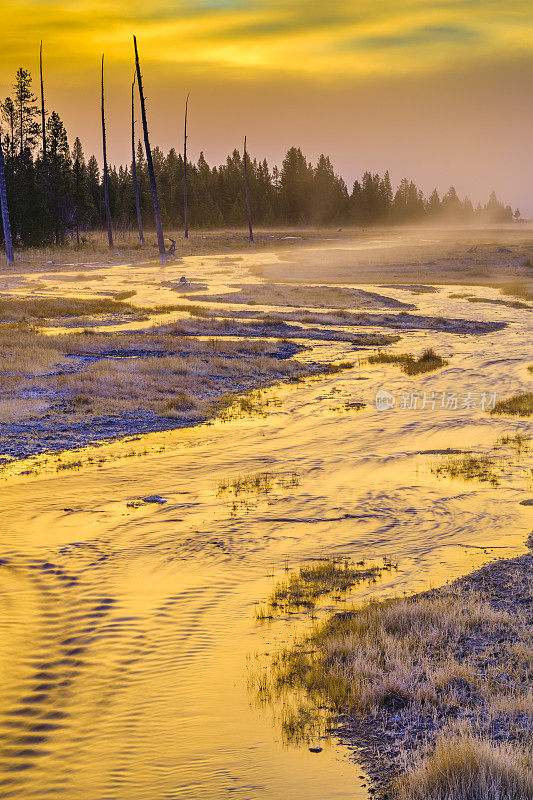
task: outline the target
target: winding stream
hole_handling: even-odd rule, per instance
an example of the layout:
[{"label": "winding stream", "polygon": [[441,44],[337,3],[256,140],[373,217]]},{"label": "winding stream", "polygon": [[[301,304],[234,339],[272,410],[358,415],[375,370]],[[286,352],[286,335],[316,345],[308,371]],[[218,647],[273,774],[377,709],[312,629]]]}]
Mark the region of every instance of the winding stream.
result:
[{"label": "winding stream", "polygon": [[[448,299],[448,290],[416,297],[404,291],[388,289],[383,293],[417,304],[420,313],[512,322],[505,330],[481,337],[422,331],[405,333],[394,349],[416,353],[428,345],[451,359],[448,368],[410,379],[393,366],[357,364],[359,354],[347,343],[318,343],[308,357],[314,359],[356,360],[353,370],[267,391],[272,401],[261,414],[106,446],[107,461],[74,471],[10,477],[0,484],[1,581],[0,586],[0,725],[1,797],[136,800],[142,799],[327,800],[367,797],[363,776],[346,749],[333,740],[317,755],[306,747],[286,746],[270,708],[258,708],[247,686],[248,666],[290,636],[294,624],[283,620],[265,625],[254,620],[254,603],[263,601],[286,564],[337,553],[378,561],[385,555],[399,561],[399,570],[353,592],[356,599],[415,591],[450,580],[496,556],[521,553],[531,526],[531,509],[518,504],[533,491],[527,456],[519,458],[500,487],[435,478],[429,468],[436,457],[420,452],[452,447],[487,452],[499,435],[528,430],[528,421],[490,417],[478,407],[483,391],[504,396],[530,387],[527,365],[533,362],[529,311],[479,305]],[[295,484],[241,499],[216,490],[221,481],[264,470],[299,475]],[[476,392],[477,408],[400,409],[401,392],[414,387],[421,392]],[[373,396],[381,387],[399,399],[395,408],[379,412]],[[156,494],[168,501],[128,506],[130,500]],[[344,405],[357,400],[368,404],[359,412]],[[139,457],[121,458],[132,449]]]}]

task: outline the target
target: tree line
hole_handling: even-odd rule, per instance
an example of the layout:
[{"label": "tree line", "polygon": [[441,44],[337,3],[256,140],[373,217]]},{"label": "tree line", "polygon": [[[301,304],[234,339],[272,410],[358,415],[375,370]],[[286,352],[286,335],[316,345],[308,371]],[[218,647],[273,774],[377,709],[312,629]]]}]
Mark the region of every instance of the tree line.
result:
[{"label": "tree line", "polygon": [[[486,204],[474,207],[468,198],[460,199],[452,186],[441,198],[435,189],[428,198],[412,181],[405,178],[393,189],[388,172],[381,176],[367,171],[349,189],[342,177],[336,174],[329,156],[321,155],[313,165],[298,147],[289,148],[280,168],[268,166],[267,161],[243,156],[236,148],[220,166],[209,166],[202,152],[196,163],[187,161],[185,170],[183,155],[173,148],[166,154],[155,146],[151,152],[162,225],[172,231],[187,226],[198,228],[239,227],[248,224],[247,205],[255,226],[368,226],[425,222],[446,223],[501,223],[520,219],[520,212],[500,202],[493,191]],[[40,110],[32,86],[32,76],[28,70],[19,67],[15,76],[12,94],[1,103],[2,137],[6,194],[14,245],[29,246],[50,243],[61,244],[73,236],[80,242],[86,231],[106,228],[105,177],[95,156],[85,157],[79,136],[70,146],[64,124],[57,112],[45,113],[44,100]],[[140,217],[144,226],[153,227],[156,221],[146,148],[132,135],[132,164],[108,167],[107,180],[110,219],[114,229],[134,230],[138,222],[134,181],[137,180]],[[102,121],[104,125],[103,70],[102,66]],[[132,133],[134,128],[132,84]],[[187,135],[185,131],[184,149],[186,153]]]}]

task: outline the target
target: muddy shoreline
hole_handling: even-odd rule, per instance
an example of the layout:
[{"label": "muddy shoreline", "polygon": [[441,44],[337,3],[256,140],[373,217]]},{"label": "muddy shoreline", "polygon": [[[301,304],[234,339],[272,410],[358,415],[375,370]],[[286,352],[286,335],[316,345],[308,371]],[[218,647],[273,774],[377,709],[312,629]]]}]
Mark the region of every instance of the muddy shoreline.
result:
[{"label": "muddy shoreline", "polygon": [[[452,705],[444,715],[440,709],[437,715],[430,709],[415,722],[406,720],[401,713],[404,707],[403,698],[392,698],[387,707],[361,718],[347,715],[340,718],[336,734],[347,747],[354,751],[354,758],[365,770],[371,783],[370,794],[380,800],[392,800],[396,797],[392,782],[404,772],[406,758],[430,753],[439,734],[443,729],[461,723],[475,727],[474,719],[480,709],[473,709],[470,694],[473,690],[458,678],[458,698],[464,692],[464,704]],[[414,603],[423,598],[437,598],[447,596],[452,593],[459,598],[475,598],[488,603],[493,610],[522,618],[531,636],[533,632],[533,552],[515,558],[497,560],[438,589],[415,595],[409,600]],[[518,642],[512,634],[504,639],[482,629],[474,632],[462,642],[459,658],[465,665],[473,658],[482,672],[485,657],[490,661],[497,654],[500,686],[495,687],[495,692],[510,693],[516,689],[508,675],[513,658],[509,649]],[[487,709],[489,720],[482,732],[476,732],[493,745],[504,743],[531,746],[531,713],[526,710],[493,714]],[[533,547],[533,537],[529,536],[528,547]]]}]

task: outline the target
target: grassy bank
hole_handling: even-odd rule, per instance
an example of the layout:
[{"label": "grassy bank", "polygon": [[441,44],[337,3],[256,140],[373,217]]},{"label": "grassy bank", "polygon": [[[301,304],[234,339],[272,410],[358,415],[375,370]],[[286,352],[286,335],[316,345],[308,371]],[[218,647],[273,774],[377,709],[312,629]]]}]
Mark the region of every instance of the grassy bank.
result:
[{"label": "grassy bank", "polygon": [[264,695],[279,697],[297,696],[303,699],[298,708],[285,718],[285,732],[290,737],[314,736],[324,723],[324,707],[329,708],[326,724],[341,720],[341,735],[355,745],[379,797],[400,800],[522,800],[533,797],[533,692],[530,684],[533,668],[533,556],[529,554],[515,559],[498,561],[450,585],[418,596],[369,603],[363,607],[337,613],[315,626],[305,638],[277,654],[262,687]]},{"label": "grassy bank", "polygon": [[[0,441],[0,456],[23,458],[49,451],[72,449],[137,433],[171,429],[218,417],[228,418],[266,412],[261,390],[279,382],[300,380],[306,376],[335,373],[353,367],[353,363],[323,364],[299,361],[294,355],[308,347],[275,336],[272,329],[264,339],[255,330],[248,336],[248,325],[223,327],[225,336],[204,338],[203,319],[187,318],[191,322],[155,327],[136,332],[101,332],[91,329],[69,333],[53,333],[27,322],[0,324],[0,415],[4,424]],[[55,311],[64,312],[68,306],[61,303]],[[106,300],[101,313],[109,311]]]}]

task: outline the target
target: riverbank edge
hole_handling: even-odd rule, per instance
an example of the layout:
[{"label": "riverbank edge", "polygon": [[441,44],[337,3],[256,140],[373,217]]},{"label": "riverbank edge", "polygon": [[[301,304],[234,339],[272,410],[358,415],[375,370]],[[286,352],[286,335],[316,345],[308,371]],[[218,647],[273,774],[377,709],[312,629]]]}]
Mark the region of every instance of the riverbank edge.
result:
[{"label": "riverbank edge", "polygon": [[[533,597],[530,589],[533,584],[533,531],[525,543],[528,551],[520,556],[492,561],[480,568],[438,588],[418,593],[409,598],[412,602],[425,598],[437,598],[453,592],[460,596],[474,596],[487,603],[496,610],[514,614],[527,612],[529,624],[533,634]],[[358,764],[365,770],[370,783],[369,794],[375,800],[395,800],[394,782],[402,773],[398,766],[405,741],[410,735],[409,730],[402,735],[390,725],[384,723],[384,718],[380,715],[362,718],[346,715],[340,718],[335,732],[343,744],[352,749]],[[517,579],[524,585],[529,585],[529,594],[515,594]],[[511,731],[507,729],[499,741],[510,743],[515,741]],[[442,720],[441,729],[450,723],[457,722],[457,717],[450,715]],[[420,739],[420,731],[412,730],[413,741]],[[502,660],[500,667],[505,674],[505,664]]]},{"label": "riverbank edge", "polygon": [[[63,424],[58,426],[59,418],[41,417],[30,417],[21,422],[4,423],[0,440],[0,475],[3,467],[10,469],[16,464],[36,458],[66,453],[73,455],[85,448],[105,446],[124,440],[136,439],[146,434],[170,432],[203,424],[212,424],[217,418],[223,418],[235,403],[239,408],[238,413],[247,414],[262,413],[261,403],[254,399],[253,393],[302,382],[306,379],[321,378],[352,367],[353,362],[329,363],[296,361],[298,368],[291,376],[265,376],[258,380],[244,377],[217,395],[210,397],[212,405],[206,415],[175,418],[163,416],[154,412],[140,409],[78,420],[74,419],[75,415],[67,415]],[[288,355],[272,356],[280,361],[284,361],[305,348],[294,345],[294,351]],[[252,394],[252,400],[246,400]]]}]

